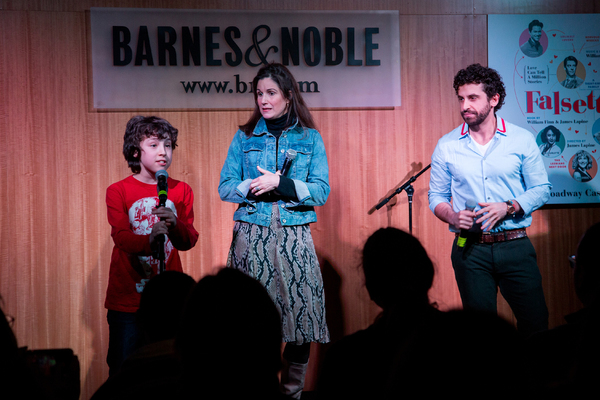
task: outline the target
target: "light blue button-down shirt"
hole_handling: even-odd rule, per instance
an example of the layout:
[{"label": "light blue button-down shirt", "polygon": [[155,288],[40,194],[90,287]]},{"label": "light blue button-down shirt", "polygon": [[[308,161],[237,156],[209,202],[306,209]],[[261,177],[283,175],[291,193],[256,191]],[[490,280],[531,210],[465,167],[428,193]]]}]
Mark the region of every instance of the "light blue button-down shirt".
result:
[{"label": "light blue button-down shirt", "polygon": [[[522,208],[524,215],[515,217],[507,217],[495,225],[490,231],[494,232],[529,227],[532,220],[531,214],[548,201],[551,187],[541,154],[533,136],[529,131],[509,123],[498,117],[497,130],[485,154],[481,154],[469,132],[468,125],[464,123],[440,139],[432,156],[429,194],[429,205],[432,213],[440,203],[451,203],[455,212],[465,209],[466,200],[471,199],[478,203],[500,202],[515,199]],[[457,228],[450,224],[450,231],[458,232]],[[482,207],[477,206],[476,211]]]}]

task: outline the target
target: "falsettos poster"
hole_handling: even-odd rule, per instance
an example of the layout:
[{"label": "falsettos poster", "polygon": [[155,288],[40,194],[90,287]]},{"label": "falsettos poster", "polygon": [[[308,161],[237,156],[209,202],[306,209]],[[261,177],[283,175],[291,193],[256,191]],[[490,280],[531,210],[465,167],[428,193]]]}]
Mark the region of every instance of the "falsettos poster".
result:
[{"label": "falsettos poster", "polygon": [[500,73],[506,86],[507,96],[499,115],[507,120],[530,130],[536,139],[546,167],[552,187],[549,204],[577,204],[600,203],[600,178],[598,168],[600,157],[600,28],[600,14],[540,15],[489,15],[488,20],[488,64]]}]

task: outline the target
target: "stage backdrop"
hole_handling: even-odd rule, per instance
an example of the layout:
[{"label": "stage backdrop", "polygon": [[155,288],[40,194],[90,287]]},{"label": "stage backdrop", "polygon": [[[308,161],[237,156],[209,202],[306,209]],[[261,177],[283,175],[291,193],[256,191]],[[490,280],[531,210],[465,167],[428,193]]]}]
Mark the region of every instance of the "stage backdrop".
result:
[{"label": "stage backdrop", "polygon": [[[381,311],[367,296],[360,267],[360,250],[368,236],[381,227],[392,226],[408,230],[408,201],[404,192],[377,212],[374,205],[429,163],[438,138],[462,123],[452,83],[455,72],[476,61],[486,66],[488,53],[487,14],[561,14],[598,12],[598,1],[531,0],[525,6],[521,0],[390,0],[374,1],[270,0],[256,1],[234,0],[68,0],[62,1],[0,0],[0,136],[6,145],[0,163],[0,293],[4,300],[3,310],[15,317],[14,330],[20,345],[35,349],[71,347],[81,362],[82,399],[88,399],[109,374],[105,363],[108,335],[104,302],[112,244],[106,214],[105,195],[108,185],[131,174],[121,153],[125,124],[136,113],[149,114],[145,111],[98,111],[89,106],[92,92],[91,46],[89,13],[92,6],[197,9],[304,11],[391,10],[399,11],[402,95],[402,106],[391,109],[346,109],[312,110],[329,154],[331,193],[326,205],[317,209],[318,222],[310,226],[324,276],[328,323],[334,340],[370,325]],[[249,118],[249,110],[200,110],[152,110],[179,129],[180,135],[169,175],[189,183],[195,193],[194,207],[200,238],[195,248],[182,254],[184,270],[197,280],[224,265],[232,236],[234,205],[220,201],[217,191],[219,173],[237,126]],[[590,207],[545,209],[536,212],[528,233],[537,251],[552,326],[564,323],[563,317],[581,306],[575,294],[567,257],[572,254],[584,229],[600,219],[600,209]],[[461,306],[449,258],[453,235],[428,209],[427,198],[429,171],[414,182],[413,234],[420,239],[436,266],[436,276],[429,298],[444,310]],[[313,389],[321,356],[328,346],[313,346],[306,389]],[[510,309],[500,297],[499,313],[512,321]]]}]

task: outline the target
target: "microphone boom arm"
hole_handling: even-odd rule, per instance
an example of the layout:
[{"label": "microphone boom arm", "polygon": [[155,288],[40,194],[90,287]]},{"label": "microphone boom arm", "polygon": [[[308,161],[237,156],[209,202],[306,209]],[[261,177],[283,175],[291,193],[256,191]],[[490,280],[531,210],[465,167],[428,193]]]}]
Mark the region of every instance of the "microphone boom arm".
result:
[{"label": "microphone boom arm", "polygon": [[378,210],[386,204],[395,196],[405,190],[422,174],[428,169],[430,168],[431,164],[429,164],[415,175],[410,178],[393,192],[392,194],[383,200],[376,206],[376,210]]}]

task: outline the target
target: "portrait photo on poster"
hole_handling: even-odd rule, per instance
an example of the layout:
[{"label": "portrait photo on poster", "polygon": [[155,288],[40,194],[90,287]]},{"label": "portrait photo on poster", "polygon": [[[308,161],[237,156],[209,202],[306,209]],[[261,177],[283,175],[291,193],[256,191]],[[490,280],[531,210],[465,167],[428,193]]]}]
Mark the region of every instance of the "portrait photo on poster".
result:
[{"label": "portrait photo on poster", "polygon": [[527,30],[523,31],[519,39],[520,48],[524,55],[534,58],[542,55],[546,50],[548,43],[548,38],[546,34],[543,30],[543,23],[536,19],[530,22]]},{"label": "portrait photo on poster", "polygon": [[560,155],[564,149],[565,145],[564,135],[560,131],[560,130],[553,125],[550,125],[541,130],[537,138],[538,145],[541,152],[544,157],[556,157]]},{"label": "portrait photo on poster", "polygon": [[580,150],[571,158],[570,163],[569,169],[570,173],[574,180],[578,182],[588,182],[592,180],[596,175],[597,169],[597,163],[591,154],[584,150]]},{"label": "portrait photo on poster", "polygon": [[571,55],[566,57],[563,61],[562,65],[558,67],[556,74],[558,80],[562,86],[568,89],[574,89],[578,88],[582,85],[585,80],[586,73],[585,72],[585,67],[578,61],[576,57]]}]

